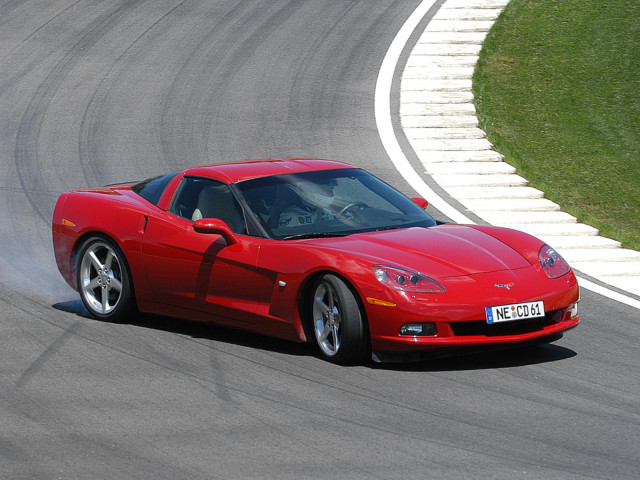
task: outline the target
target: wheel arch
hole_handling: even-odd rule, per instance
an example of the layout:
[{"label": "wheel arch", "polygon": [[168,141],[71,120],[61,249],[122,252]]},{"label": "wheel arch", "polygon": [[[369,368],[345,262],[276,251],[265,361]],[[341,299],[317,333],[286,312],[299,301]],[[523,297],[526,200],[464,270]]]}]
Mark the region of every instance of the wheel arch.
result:
[{"label": "wheel arch", "polygon": [[[73,266],[73,274],[75,278],[77,271],[78,257],[82,246],[89,238],[94,237],[101,237],[106,240],[110,241],[116,244],[124,254],[122,247],[119,243],[113,236],[106,233],[100,230],[96,229],[92,229],[85,232],[78,236],[73,245],[71,250]],[[126,260],[126,254],[125,257]]]},{"label": "wheel arch", "polygon": [[365,331],[365,336],[369,346],[371,340],[368,316],[362,296],[351,280],[335,270],[328,269],[325,269],[314,272],[308,276],[301,285],[298,296],[298,310],[302,326],[307,342],[314,342],[314,335],[311,314],[313,289],[317,281],[325,275],[329,274],[337,277],[344,282],[347,287],[352,292],[360,310]]}]

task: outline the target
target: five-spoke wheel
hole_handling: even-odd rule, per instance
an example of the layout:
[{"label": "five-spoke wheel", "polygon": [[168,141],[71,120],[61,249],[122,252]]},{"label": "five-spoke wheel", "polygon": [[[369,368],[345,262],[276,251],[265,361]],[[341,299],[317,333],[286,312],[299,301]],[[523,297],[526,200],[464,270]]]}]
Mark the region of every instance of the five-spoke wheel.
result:
[{"label": "five-spoke wheel", "polygon": [[315,283],[311,310],[314,335],[322,355],[327,359],[335,363],[343,364],[357,362],[363,360],[367,345],[364,324],[359,305],[354,294],[344,281],[335,275],[331,274],[325,274]]},{"label": "five-spoke wheel", "polygon": [[78,287],[82,301],[91,314],[99,318],[114,321],[122,321],[124,316],[132,311],[135,305],[126,260],[120,248],[110,240],[101,236],[88,238],[80,248],[76,270]]}]

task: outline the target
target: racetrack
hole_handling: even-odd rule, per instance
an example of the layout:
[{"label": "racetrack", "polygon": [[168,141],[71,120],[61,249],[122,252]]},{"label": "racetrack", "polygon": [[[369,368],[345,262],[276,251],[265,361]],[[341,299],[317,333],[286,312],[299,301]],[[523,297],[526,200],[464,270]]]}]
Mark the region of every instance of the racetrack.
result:
[{"label": "racetrack", "polygon": [[412,191],[389,162],[375,127],[373,98],[377,73],[391,40],[420,1],[216,1],[138,0],[109,2],[12,0],[0,4],[0,343],[0,478],[226,478],[555,478],[636,478],[640,469],[640,327],[637,310],[583,290],[580,307],[583,323],[555,345],[405,365],[337,367],[315,357],[313,348],[218,328],[155,317],[134,318],[130,324],[113,325],[86,318],[77,294],[67,287],[56,269],[51,248],[50,220],[57,195],[64,190],[136,179],[197,164],[274,156],[330,157],[363,166],[408,194]]}]

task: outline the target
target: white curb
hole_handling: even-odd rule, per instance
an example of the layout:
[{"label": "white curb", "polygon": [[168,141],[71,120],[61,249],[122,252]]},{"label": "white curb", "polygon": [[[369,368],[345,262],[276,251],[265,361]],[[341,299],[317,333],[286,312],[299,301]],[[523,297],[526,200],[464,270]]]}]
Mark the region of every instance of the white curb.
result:
[{"label": "white curb", "polygon": [[640,295],[640,253],[620,248],[620,242],[599,236],[595,228],[578,222],[574,217],[561,211],[558,205],[543,198],[543,192],[526,186],[527,180],[515,174],[515,169],[504,162],[502,155],[494,151],[484,132],[479,129],[473,100],[471,80],[481,47],[487,33],[509,0],[447,0],[429,23],[409,56],[401,81],[400,118],[406,136],[428,174],[453,197],[489,224],[519,229],[535,235],[557,248],[576,270],[632,294]]}]

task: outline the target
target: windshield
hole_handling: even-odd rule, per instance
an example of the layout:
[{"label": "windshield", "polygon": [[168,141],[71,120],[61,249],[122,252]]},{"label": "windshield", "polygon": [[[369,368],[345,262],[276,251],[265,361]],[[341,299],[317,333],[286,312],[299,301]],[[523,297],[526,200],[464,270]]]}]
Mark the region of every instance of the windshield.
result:
[{"label": "windshield", "polygon": [[379,179],[360,169],[335,169],[265,177],[241,182],[236,184],[251,209],[269,234],[276,239],[334,236],[387,229],[434,226],[436,222],[412,201]]}]

